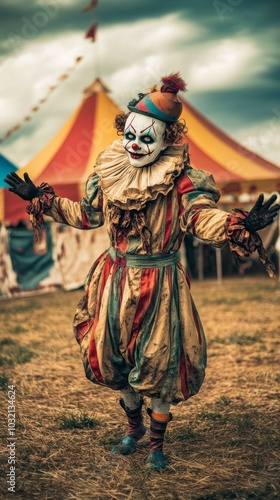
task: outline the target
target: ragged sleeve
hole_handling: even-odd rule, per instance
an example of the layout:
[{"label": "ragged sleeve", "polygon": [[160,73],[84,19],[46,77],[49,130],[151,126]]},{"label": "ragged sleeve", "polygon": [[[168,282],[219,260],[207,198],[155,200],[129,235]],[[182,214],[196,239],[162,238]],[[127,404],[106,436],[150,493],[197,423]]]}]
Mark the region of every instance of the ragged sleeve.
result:
[{"label": "ragged sleeve", "polygon": [[216,184],[211,174],[202,170],[196,170],[187,166],[180,177],[178,184],[178,193],[180,200],[180,221],[181,229],[185,232],[189,232],[198,238],[216,246],[220,246],[227,242],[227,238],[225,226],[229,214],[222,210],[218,209],[217,204],[220,194]]},{"label": "ragged sleeve", "polygon": [[35,231],[39,231],[43,223],[43,216],[48,215],[56,222],[63,223],[81,229],[92,229],[102,226],[104,222],[102,207],[102,193],[99,184],[97,174],[93,173],[87,180],[85,188],[85,195],[80,201],[76,202],[55,195],[53,188],[45,183],[39,187],[44,190],[44,194],[38,198],[33,199],[26,209],[30,216],[31,222]]},{"label": "ragged sleeve", "polygon": [[263,246],[261,238],[257,232],[251,233],[245,228],[245,222],[248,212],[237,208],[230,213],[220,210],[217,205],[220,195],[218,188],[211,174],[202,170],[196,170],[187,165],[179,180],[177,186],[180,203],[180,222],[181,228],[184,232],[188,232],[207,243],[220,247],[228,242],[231,251],[237,266],[241,257],[249,257],[254,251],[258,252],[261,261],[265,266],[268,273],[271,277],[274,276],[274,267],[268,256],[266,251]]}]

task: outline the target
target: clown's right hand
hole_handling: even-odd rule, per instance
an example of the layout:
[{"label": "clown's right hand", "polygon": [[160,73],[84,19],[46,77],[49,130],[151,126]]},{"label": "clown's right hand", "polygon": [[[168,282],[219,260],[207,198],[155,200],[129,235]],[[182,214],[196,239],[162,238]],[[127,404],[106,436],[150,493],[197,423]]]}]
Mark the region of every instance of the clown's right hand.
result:
[{"label": "clown's right hand", "polygon": [[10,186],[9,191],[13,192],[24,200],[31,200],[36,197],[39,197],[44,192],[39,188],[35,186],[35,185],[29,177],[27,173],[24,173],[24,180],[19,177],[15,172],[11,172],[11,173],[7,175],[4,181]]}]

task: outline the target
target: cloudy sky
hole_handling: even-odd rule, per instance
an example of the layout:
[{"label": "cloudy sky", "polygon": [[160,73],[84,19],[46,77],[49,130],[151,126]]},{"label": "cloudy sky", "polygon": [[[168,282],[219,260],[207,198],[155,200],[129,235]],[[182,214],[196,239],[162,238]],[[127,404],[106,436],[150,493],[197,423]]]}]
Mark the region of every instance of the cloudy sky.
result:
[{"label": "cloudy sky", "polygon": [[[159,0],[99,0],[98,7],[85,13],[80,12],[91,0],[1,0],[0,12],[1,26],[0,55],[0,107],[1,111],[0,138],[15,124],[23,123],[22,127],[0,146],[1,152],[21,167],[49,141],[80,102],[83,90],[96,76],[100,76],[109,88],[116,103],[125,109],[126,103],[140,92],[145,92],[165,74],[180,71],[188,86],[187,99],[212,121],[234,138],[266,158],[279,165],[280,107],[280,65],[279,61],[280,29],[277,0],[174,0],[170,3]],[[70,76],[54,91],[29,122],[23,122],[23,118],[47,95],[50,87],[58,83],[58,78],[67,71]],[[94,44],[85,38],[86,31],[94,22],[98,22],[97,36]],[[72,71],[77,56],[83,56],[81,63]]]}]

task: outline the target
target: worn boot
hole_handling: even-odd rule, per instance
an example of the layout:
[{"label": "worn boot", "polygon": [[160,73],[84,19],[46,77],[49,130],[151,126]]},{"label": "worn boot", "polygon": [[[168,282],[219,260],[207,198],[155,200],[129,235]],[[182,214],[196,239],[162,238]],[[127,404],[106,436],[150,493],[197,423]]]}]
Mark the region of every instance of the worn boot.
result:
[{"label": "worn boot", "polygon": [[133,453],[135,451],[137,443],[144,435],[146,431],[146,428],[143,424],[142,413],[143,399],[140,400],[139,407],[133,410],[129,409],[125,404],[123,399],[120,399],[120,405],[124,410],[126,414],[128,421],[128,429],[122,441],[113,447],[112,452],[125,455]]},{"label": "worn boot", "polygon": [[168,465],[168,464],[163,454],[163,449],[164,435],[168,424],[172,419],[172,414],[157,414],[153,413],[151,409],[149,408],[146,410],[150,417],[151,422],[150,427],[150,453],[148,458],[147,463],[148,468],[153,469],[165,469]]}]

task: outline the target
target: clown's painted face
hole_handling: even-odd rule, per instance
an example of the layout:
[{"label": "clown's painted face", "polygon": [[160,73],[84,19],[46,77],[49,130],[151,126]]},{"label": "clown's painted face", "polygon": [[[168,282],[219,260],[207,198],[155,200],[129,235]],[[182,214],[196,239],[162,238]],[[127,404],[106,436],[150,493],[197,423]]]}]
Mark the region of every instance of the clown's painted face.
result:
[{"label": "clown's painted face", "polygon": [[166,148],[167,146],[164,141],[164,135],[166,124],[158,119],[132,112],[129,116],[125,124],[123,143],[123,145],[130,160],[131,165],[139,168],[154,162],[157,158],[162,150]]}]

